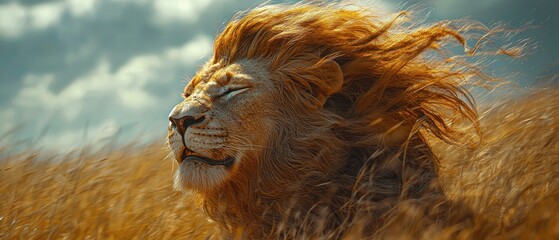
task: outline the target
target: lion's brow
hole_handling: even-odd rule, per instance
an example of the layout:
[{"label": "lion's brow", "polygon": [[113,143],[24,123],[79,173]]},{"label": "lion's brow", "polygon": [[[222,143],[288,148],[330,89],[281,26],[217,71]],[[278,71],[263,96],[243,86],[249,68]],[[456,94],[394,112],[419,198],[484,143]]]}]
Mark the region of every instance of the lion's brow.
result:
[{"label": "lion's brow", "polygon": [[183,90],[183,94],[182,92],[183,97],[188,97],[190,91],[194,89],[195,89],[196,86],[201,82],[201,78],[199,76],[195,76],[195,77],[191,79],[191,81],[187,84]]},{"label": "lion's brow", "polygon": [[218,73],[213,74],[210,79],[211,79],[221,86],[227,86],[231,81],[233,77],[233,73],[229,71],[226,71],[224,74]]}]

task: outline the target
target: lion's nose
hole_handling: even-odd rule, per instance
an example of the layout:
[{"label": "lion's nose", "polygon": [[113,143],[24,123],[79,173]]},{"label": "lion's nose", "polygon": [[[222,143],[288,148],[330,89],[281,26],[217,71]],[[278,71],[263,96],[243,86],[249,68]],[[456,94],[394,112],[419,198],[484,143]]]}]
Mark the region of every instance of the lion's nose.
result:
[{"label": "lion's nose", "polygon": [[203,116],[196,118],[192,116],[184,116],[179,118],[169,117],[169,121],[171,122],[171,127],[175,129],[183,136],[185,135],[186,129],[190,126],[204,121],[205,117]]}]

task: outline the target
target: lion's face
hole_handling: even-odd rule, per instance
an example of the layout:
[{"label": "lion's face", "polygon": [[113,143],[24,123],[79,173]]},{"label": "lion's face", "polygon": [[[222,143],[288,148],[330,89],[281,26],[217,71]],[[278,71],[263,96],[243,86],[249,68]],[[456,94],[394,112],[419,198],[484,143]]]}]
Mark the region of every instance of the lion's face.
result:
[{"label": "lion's face", "polygon": [[236,170],[246,156],[252,154],[257,154],[268,141],[268,131],[273,125],[267,112],[273,108],[273,96],[277,89],[269,78],[265,66],[254,61],[243,60],[227,66],[209,65],[200,70],[197,75],[185,88],[183,101],[174,107],[169,116],[168,141],[171,153],[180,165],[175,177],[175,187],[182,189],[191,189],[199,191],[205,191],[210,190],[227,180]]}]

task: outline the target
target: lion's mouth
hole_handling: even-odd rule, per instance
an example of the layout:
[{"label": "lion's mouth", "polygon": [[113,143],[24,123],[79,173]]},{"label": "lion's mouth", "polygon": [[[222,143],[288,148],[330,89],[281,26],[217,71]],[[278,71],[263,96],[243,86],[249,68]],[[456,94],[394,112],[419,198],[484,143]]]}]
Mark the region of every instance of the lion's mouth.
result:
[{"label": "lion's mouth", "polygon": [[197,155],[193,151],[186,149],[184,149],[181,154],[181,160],[179,163],[190,161],[195,161],[204,163],[210,165],[214,166],[219,165],[225,166],[227,168],[231,167],[234,161],[234,157],[227,157],[223,160],[219,160],[201,156]]}]

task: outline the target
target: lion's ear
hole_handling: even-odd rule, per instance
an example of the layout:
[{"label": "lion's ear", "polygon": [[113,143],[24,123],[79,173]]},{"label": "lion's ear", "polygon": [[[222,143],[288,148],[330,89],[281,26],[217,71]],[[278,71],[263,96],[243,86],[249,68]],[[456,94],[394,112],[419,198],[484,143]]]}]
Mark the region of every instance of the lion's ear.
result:
[{"label": "lion's ear", "polygon": [[310,83],[312,88],[312,94],[315,99],[318,100],[319,107],[322,107],[326,101],[328,97],[340,90],[343,84],[343,79],[344,79],[342,70],[338,63],[332,60],[323,60],[315,65],[316,75],[319,81],[312,82]]}]

